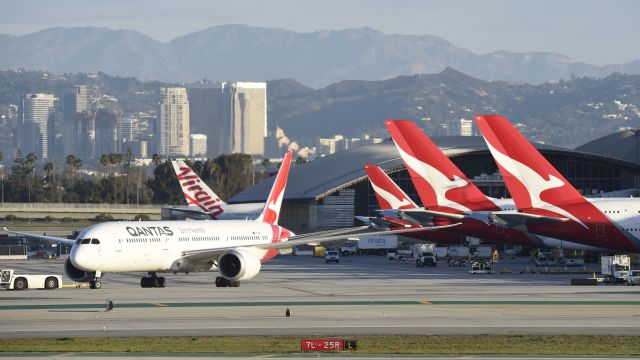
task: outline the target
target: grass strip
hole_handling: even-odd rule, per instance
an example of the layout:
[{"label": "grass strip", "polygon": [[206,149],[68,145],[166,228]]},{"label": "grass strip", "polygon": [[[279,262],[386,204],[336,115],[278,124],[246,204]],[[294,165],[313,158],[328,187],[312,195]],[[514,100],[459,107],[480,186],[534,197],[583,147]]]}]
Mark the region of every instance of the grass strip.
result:
[{"label": "grass strip", "polygon": [[357,340],[358,350],[354,353],[367,354],[412,354],[435,355],[518,355],[635,356],[640,355],[640,336],[614,335],[510,335],[459,335],[417,335],[341,336],[253,336],[181,337],[66,338],[34,339],[0,339],[0,353],[35,352],[85,352],[126,353],[130,352],[151,353],[212,353],[235,354],[288,354],[300,352],[300,340],[304,338],[344,338]]}]

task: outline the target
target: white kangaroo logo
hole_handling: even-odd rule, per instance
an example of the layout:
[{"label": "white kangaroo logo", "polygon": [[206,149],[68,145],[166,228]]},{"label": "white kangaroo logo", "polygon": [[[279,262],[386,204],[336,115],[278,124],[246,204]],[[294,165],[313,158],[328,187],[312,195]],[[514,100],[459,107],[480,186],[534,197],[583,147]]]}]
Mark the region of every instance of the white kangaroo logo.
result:
[{"label": "white kangaroo logo", "polygon": [[505,169],[522,183],[527,190],[529,195],[532,207],[550,209],[571,219],[588,229],[585,224],[572,214],[561,208],[544,201],[540,197],[542,192],[547,190],[561,187],[565,185],[564,181],[550,174],[548,175],[550,180],[546,180],[535,171],[526,165],[502,153],[493,147],[485,137],[485,140],[495,160]]},{"label": "white kangaroo logo", "polygon": [[464,212],[471,212],[471,210],[465,206],[459,203],[453,202],[446,198],[446,194],[449,190],[463,187],[468,185],[467,181],[455,175],[453,176],[453,180],[450,179],[437,169],[407,153],[396,143],[396,146],[402,158],[407,165],[409,167],[415,171],[431,185],[436,195],[436,201],[439,206],[445,206],[457,209]]},{"label": "white kangaroo logo", "polygon": [[412,202],[405,197],[400,199],[393,194],[389,192],[384,189],[379,187],[371,180],[371,184],[375,192],[381,196],[386,201],[389,203],[391,209],[399,209],[406,206],[412,205]]}]

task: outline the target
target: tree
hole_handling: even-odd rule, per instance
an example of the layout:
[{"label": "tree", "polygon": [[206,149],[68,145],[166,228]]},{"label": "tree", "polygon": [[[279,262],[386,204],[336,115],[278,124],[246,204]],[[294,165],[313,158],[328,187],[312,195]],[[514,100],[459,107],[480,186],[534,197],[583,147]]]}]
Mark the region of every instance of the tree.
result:
[{"label": "tree", "polygon": [[44,165],[43,169],[45,174],[45,179],[46,185],[47,183],[50,188],[51,198],[51,203],[54,203],[54,199],[55,179],[55,168],[53,163],[52,162],[48,162]]}]

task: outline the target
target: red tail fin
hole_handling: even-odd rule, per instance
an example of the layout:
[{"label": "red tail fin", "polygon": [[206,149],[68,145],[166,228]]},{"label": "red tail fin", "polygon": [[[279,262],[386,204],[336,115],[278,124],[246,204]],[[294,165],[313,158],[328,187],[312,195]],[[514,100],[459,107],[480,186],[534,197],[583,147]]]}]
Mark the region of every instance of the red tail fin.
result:
[{"label": "red tail fin", "polygon": [[559,205],[568,203],[585,202],[584,198],[527,140],[522,134],[511,125],[507,119],[496,115],[483,115],[474,117],[500,170],[517,207],[521,209],[547,207],[551,205]]},{"label": "red tail fin", "polygon": [[411,176],[417,191],[425,207],[450,207],[464,212],[473,211],[487,211],[498,210],[495,204],[488,199],[451,161],[414,123],[404,120],[386,120],[385,123]]},{"label": "red tail fin", "polygon": [[284,158],[273,185],[263,211],[256,221],[266,222],[272,224],[277,224],[279,217],[282,202],[285,190],[292,157],[292,151],[288,151]]},{"label": "red tail fin", "polygon": [[402,189],[397,184],[393,182],[385,172],[377,166],[372,164],[366,164],[365,168],[381,209],[410,209],[418,207]]}]

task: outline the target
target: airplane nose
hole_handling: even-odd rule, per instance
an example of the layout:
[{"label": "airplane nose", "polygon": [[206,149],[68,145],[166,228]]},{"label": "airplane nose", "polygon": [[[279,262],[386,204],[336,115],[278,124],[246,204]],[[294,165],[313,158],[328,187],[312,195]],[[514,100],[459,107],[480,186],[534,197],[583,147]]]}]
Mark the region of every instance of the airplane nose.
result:
[{"label": "airplane nose", "polygon": [[86,248],[80,245],[77,245],[72,248],[70,256],[70,260],[73,265],[79,269],[87,271],[92,271],[95,269],[91,269],[91,265],[92,261],[89,258],[89,254]]}]

